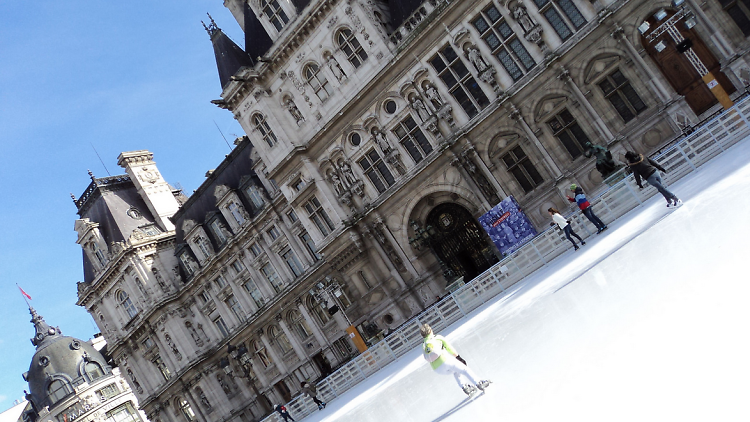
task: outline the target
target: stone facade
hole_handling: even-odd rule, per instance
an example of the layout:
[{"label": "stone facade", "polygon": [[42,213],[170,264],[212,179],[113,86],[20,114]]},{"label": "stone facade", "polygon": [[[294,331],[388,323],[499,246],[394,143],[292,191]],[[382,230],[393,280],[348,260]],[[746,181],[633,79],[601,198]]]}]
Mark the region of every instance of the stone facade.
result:
[{"label": "stone facade", "polygon": [[[217,50],[223,92],[216,104],[231,111],[248,135],[237,140],[235,149],[188,200],[164,181],[147,151],[124,152],[119,160],[128,175],[96,179],[76,202],[81,218],[75,223],[84,252],[86,279],[79,287],[79,303],[92,314],[110,343],[112,353],[152,421],[230,420],[255,421],[268,412],[270,404],[284,402],[299,391],[300,382],[321,377],[357,352],[345,329],[352,324],[368,343],[403,323],[445,294],[447,284],[476,276],[499,258],[486,237],[474,230],[476,219],[507,195],[514,195],[537,228],[548,225],[547,207],[567,208],[566,189],[574,182],[593,195],[605,185],[587,152],[586,142],[604,146],[619,160],[626,149],[651,154],[722,107],[668,39],[662,52],[647,36],[681,10],[666,1],[564,0],[403,1],[397,9],[393,1],[335,0],[280,2],[225,0],[225,4],[246,32],[263,30],[270,47],[232,62],[255,64],[235,68],[220,61],[239,52],[213,23],[207,27]],[[693,41],[695,52],[733,99],[750,83],[746,35],[718,1],[684,1],[691,11],[679,24],[681,33]],[[685,68],[675,79],[668,69]]]}]

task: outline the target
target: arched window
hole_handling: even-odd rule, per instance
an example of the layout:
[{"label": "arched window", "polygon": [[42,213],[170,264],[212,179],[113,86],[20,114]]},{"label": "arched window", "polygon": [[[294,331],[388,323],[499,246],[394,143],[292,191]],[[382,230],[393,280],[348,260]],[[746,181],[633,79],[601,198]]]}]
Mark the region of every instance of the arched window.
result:
[{"label": "arched window", "polygon": [[273,24],[277,31],[281,31],[283,27],[289,20],[287,16],[279,4],[278,0],[261,0],[260,4],[262,13],[267,17],[272,24]]},{"label": "arched window", "polygon": [[310,336],[311,332],[310,328],[303,316],[300,312],[296,310],[292,310],[289,314],[288,319],[290,326],[292,326],[297,333],[299,337],[303,340]]},{"label": "arched window", "polygon": [[258,359],[260,360],[264,367],[269,367],[272,363],[268,356],[264,345],[260,342],[256,340],[252,342],[252,347]]},{"label": "arched window", "polygon": [[318,302],[310,295],[308,302],[308,308],[312,310],[317,317],[321,324],[326,324],[330,320],[330,316],[328,313],[324,303],[322,304]]},{"label": "arched window", "polygon": [[263,115],[257,112],[252,118],[252,120],[256,130],[258,131],[263,139],[269,146],[269,147],[273,147],[278,141],[276,136],[271,129]]},{"label": "arched window", "polygon": [[72,393],[72,390],[67,382],[63,380],[57,379],[52,381],[48,387],[48,395],[52,404],[56,403],[64,398],[69,394]]},{"label": "arched window", "polygon": [[135,306],[130,299],[127,293],[122,290],[118,291],[116,296],[119,303],[131,319],[135,317],[139,313]]},{"label": "arched window", "polygon": [[330,95],[330,86],[324,74],[320,70],[317,64],[311,63],[306,66],[303,71],[303,74],[306,81],[321,101],[326,100]]},{"label": "arched window", "polygon": [[92,252],[97,259],[100,265],[103,266],[106,264],[106,259],[103,252],[100,248],[96,242],[91,242],[90,247]]},{"label": "arched window", "polygon": [[103,370],[101,366],[96,362],[87,362],[84,367],[84,370],[90,381],[92,381],[105,375]]},{"label": "arched window", "polygon": [[273,340],[279,347],[284,354],[292,350],[292,347],[287,336],[286,335],[283,330],[282,330],[274,326],[269,329],[269,335]]},{"label": "arched window", "polygon": [[184,417],[186,421],[192,422],[196,420],[196,416],[189,403],[183,398],[177,398],[177,406]]},{"label": "arched window", "polygon": [[346,54],[347,58],[352,65],[357,68],[361,65],[363,61],[367,59],[367,54],[364,50],[354,34],[353,34],[351,30],[344,28],[339,31],[336,36],[336,40],[341,50]]}]

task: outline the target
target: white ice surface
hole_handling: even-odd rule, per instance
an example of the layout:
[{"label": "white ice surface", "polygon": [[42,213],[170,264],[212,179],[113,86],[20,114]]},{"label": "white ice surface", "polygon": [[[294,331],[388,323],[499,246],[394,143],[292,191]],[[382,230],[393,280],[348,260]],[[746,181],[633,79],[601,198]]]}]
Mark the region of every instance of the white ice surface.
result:
[{"label": "white ice surface", "polygon": [[669,211],[660,195],[610,225],[610,230],[591,238],[579,252],[570,251],[517,285],[512,296],[497,298],[443,332],[480,377],[494,381],[486,393],[468,402],[451,377],[435,374],[416,349],[330,403],[327,408],[308,417],[304,421],[409,422],[450,421],[662,421],[750,421],[750,277],[747,272],[750,255],[750,141],[746,141],[670,187],[685,203],[680,209]]}]

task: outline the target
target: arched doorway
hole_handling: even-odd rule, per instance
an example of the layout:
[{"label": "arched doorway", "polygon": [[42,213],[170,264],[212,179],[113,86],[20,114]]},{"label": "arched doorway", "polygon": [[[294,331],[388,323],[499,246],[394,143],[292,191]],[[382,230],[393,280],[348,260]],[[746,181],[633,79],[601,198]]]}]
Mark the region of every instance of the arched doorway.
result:
[{"label": "arched doorway", "polygon": [[[683,95],[687,103],[698,116],[719,102],[686,55],[678,51],[678,46],[667,31],[649,43],[647,37],[664,27],[663,25],[678,12],[671,9],[659,9],[646,20],[642,28],[649,27],[641,33],[641,41],[644,48],[657,65],[665,77],[678,94]],[[720,70],[721,66],[719,62],[700,37],[693,27],[688,28],[689,17],[687,16],[678,20],[674,25],[674,29],[680,33],[685,39],[692,43],[692,49],[706,68],[715,78],[727,94],[734,93],[736,89],[729,79]]]},{"label": "arched doorway", "polygon": [[429,238],[430,247],[455,278],[463,276],[466,283],[498,262],[491,241],[476,219],[462,206],[452,203],[446,203],[437,206],[428,214],[425,223]]}]

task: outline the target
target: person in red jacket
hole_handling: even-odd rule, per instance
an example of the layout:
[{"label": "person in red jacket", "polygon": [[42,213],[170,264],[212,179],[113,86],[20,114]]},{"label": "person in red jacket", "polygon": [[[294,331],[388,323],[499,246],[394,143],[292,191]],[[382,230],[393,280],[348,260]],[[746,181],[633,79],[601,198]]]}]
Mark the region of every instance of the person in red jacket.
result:
[{"label": "person in red jacket", "polygon": [[574,197],[567,196],[567,199],[571,202],[575,202],[581,210],[584,215],[597,227],[597,235],[608,228],[594,213],[592,208],[583,191],[580,187],[575,184],[572,184],[569,189],[574,192]]},{"label": "person in red jacket", "polygon": [[290,421],[294,422],[294,420],[290,415],[287,410],[285,406],[276,404],[274,407],[274,410],[279,413],[284,420],[285,421]]}]

